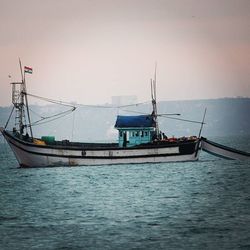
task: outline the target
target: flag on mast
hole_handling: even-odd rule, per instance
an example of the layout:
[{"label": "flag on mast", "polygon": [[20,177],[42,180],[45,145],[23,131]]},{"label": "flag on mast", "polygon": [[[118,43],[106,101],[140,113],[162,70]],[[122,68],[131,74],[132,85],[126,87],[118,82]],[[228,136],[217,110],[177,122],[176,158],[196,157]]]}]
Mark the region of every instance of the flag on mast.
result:
[{"label": "flag on mast", "polygon": [[24,66],[24,73],[27,73],[32,74],[33,70],[31,67]]}]

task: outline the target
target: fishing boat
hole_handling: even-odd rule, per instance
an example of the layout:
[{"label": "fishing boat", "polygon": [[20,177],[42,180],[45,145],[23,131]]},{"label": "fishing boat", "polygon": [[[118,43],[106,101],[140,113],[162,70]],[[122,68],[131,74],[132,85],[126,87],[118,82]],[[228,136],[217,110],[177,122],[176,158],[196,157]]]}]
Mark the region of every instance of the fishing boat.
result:
[{"label": "fishing boat", "polygon": [[[34,167],[96,165],[119,164],[146,163],[174,162],[181,161],[194,161],[198,160],[200,149],[200,138],[195,136],[178,138],[168,138],[159,130],[156,97],[156,78],[151,81],[152,113],[148,114],[129,116],[123,116],[119,115],[114,126],[117,130],[117,143],[99,143],[77,142],[72,142],[68,140],[56,141],[54,136],[43,136],[39,139],[33,135],[32,126],[29,109],[27,87],[26,89],[25,73],[32,73],[32,69],[28,67],[23,68],[20,61],[20,66],[22,78],[22,82],[12,82],[12,99],[13,107],[10,117],[15,109],[16,115],[16,124],[14,128],[10,130],[7,129],[8,121],[5,128],[0,128],[0,130],[10,146],[14,153],[18,162],[21,167]],[[25,117],[29,118],[27,124],[26,121]]]}]

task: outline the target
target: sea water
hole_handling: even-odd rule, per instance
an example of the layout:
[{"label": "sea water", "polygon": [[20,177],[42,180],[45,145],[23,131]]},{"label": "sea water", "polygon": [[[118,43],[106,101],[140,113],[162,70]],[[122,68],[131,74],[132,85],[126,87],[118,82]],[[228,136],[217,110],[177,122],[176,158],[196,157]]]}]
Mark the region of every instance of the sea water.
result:
[{"label": "sea water", "polygon": [[[25,169],[19,168],[14,156],[7,144],[0,144],[0,249],[250,249],[250,161],[242,162],[217,158],[201,152],[200,161],[194,162],[155,164],[78,167],[37,168]],[[215,141],[250,152],[250,138],[227,137],[229,138],[215,138]]]}]

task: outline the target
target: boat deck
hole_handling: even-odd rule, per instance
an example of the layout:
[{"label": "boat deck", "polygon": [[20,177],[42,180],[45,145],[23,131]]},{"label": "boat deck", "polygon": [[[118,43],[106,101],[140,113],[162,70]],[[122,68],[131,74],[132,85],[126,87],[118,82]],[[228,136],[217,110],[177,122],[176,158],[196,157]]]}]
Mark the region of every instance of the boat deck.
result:
[{"label": "boat deck", "polygon": [[72,142],[68,140],[62,140],[60,141],[58,140],[46,142],[43,145],[32,142],[35,140],[41,141],[41,139],[39,138],[34,138],[23,136],[18,133],[17,133],[10,131],[6,131],[5,129],[4,133],[8,136],[9,136],[23,144],[26,144],[38,147],[44,147],[62,149],[89,150],[87,149],[91,150],[116,149],[127,149],[156,148],[160,148],[177,146],[181,148],[185,147],[186,149],[188,145],[190,145],[192,149],[194,145],[197,141],[197,138],[192,139],[184,138],[180,138],[173,140],[159,140],[148,143],[138,145],[130,147],[120,147],[118,143],[96,143],[76,142]]}]

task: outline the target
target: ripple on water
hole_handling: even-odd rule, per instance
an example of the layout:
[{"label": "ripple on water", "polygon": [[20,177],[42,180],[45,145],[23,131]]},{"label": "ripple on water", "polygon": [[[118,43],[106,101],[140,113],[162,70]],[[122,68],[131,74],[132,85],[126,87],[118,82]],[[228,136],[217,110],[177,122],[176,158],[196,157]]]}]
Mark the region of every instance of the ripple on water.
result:
[{"label": "ripple on water", "polygon": [[249,245],[250,219],[250,171],[249,164],[235,161],[217,160],[209,156],[199,162],[164,164],[125,165],[94,167],[22,169],[16,168],[16,162],[12,152],[6,151],[5,156],[0,155],[1,174],[0,179],[0,249],[7,249],[174,249],[248,249]]}]

